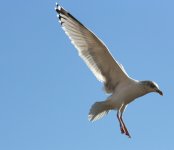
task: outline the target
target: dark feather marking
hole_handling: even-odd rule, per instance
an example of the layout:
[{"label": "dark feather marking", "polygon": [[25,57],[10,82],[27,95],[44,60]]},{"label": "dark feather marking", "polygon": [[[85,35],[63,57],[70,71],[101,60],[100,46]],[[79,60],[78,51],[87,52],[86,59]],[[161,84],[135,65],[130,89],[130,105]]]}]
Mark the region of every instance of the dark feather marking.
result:
[{"label": "dark feather marking", "polygon": [[82,26],[86,28],[86,27],[73,16],[69,13],[67,13],[69,17],[70,17],[77,22]]}]

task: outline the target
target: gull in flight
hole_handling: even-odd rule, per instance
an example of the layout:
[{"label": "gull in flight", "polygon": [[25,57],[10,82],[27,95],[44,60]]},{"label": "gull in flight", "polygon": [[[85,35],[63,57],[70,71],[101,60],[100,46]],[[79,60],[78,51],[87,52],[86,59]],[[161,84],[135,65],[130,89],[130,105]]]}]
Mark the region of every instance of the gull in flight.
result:
[{"label": "gull in flight", "polygon": [[61,26],[77,50],[79,55],[84,61],[95,76],[100,81],[104,84],[104,90],[111,95],[104,101],[94,103],[91,108],[88,117],[89,121],[94,121],[99,119],[106,115],[111,110],[117,110],[117,117],[119,122],[121,133],[126,135],[130,138],[131,137],[122,118],[125,109],[129,103],[135,100],[135,99],[151,92],[156,92],[163,96],[163,94],[159,87],[155,82],[147,80],[145,81],[140,81],[130,78],[124,69],[122,65],[117,62],[112,56],[105,44],[91,31],[87,28],[68,12],[64,8],[57,4],[55,9],[58,15],[57,14]]}]

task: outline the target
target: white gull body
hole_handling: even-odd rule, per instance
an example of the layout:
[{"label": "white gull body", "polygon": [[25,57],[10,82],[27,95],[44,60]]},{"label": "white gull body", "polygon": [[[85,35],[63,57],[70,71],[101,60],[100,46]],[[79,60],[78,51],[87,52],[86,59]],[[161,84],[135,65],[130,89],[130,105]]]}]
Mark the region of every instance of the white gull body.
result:
[{"label": "white gull body", "polygon": [[70,38],[71,42],[76,48],[80,56],[84,61],[99,81],[100,81],[104,84],[104,88],[107,93],[111,94],[105,101],[97,102],[93,104],[90,110],[88,117],[90,121],[94,121],[101,118],[105,115],[111,110],[117,110],[117,117],[119,121],[121,133],[125,134],[129,137],[131,137],[123,121],[122,116],[125,109],[128,104],[137,98],[151,92],[156,92],[163,96],[162,90],[160,91],[158,86],[155,82],[149,81],[138,81],[131,78],[128,75],[121,64],[120,64],[113,58],[108,49],[102,41],[93,33],[69,13],[62,7],[57,4],[55,9],[58,14],[59,21],[63,29],[69,38]]}]

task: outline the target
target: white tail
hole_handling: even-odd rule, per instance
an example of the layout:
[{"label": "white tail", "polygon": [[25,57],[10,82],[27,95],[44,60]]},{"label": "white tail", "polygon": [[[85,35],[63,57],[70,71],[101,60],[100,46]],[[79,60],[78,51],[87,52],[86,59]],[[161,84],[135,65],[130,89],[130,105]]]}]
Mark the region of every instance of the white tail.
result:
[{"label": "white tail", "polygon": [[103,117],[107,114],[108,114],[108,113],[110,109],[108,102],[109,101],[103,101],[101,102],[97,102],[93,104],[90,110],[88,117],[89,121],[95,121],[102,118]]}]

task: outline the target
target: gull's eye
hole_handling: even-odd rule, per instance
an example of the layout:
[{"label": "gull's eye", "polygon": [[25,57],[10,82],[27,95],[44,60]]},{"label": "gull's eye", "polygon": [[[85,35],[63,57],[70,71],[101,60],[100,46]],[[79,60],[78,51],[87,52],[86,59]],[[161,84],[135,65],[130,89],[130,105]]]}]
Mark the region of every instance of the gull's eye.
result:
[{"label": "gull's eye", "polygon": [[150,84],[151,89],[152,88],[156,88],[157,87],[153,84]]}]

